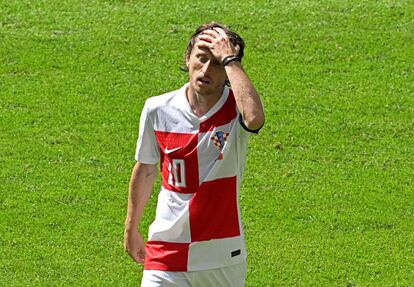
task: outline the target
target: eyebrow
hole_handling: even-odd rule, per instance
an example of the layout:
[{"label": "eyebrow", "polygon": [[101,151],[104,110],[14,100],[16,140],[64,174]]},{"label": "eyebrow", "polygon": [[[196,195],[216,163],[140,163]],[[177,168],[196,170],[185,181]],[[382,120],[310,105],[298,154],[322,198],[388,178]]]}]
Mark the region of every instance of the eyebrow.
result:
[{"label": "eyebrow", "polygon": [[204,52],[200,51],[202,52],[198,51],[195,53],[195,56],[208,56],[208,53]]},{"label": "eyebrow", "polygon": [[197,51],[197,53],[200,53],[199,50],[200,52],[201,50],[201,53],[204,53],[208,54],[208,52],[210,52],[208,48],[196,46],[196,50],[197,48],[199,51]]}]

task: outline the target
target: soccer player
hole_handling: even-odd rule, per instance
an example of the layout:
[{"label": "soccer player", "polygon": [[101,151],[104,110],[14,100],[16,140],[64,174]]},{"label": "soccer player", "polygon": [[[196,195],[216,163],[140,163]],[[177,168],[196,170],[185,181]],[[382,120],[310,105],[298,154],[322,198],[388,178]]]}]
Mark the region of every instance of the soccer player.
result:
[{"label": "soccer player", "polygon": [[[255,88],[241,66],[245,42],[238,35],[225,26],[213,22],[200,26],[191,37],[185,55],[185,62],[190,81],[178,90],[147,99],[141,114],[136,152],[136,164],[133,169],[130,182],[124,241],[125,250],[137,263],[144,264],[144,269],[141,286],[147,287],[166,286],[188,287],[211,286],[244,286],[246,271],[246,254],[239,208],[239,191],[246,157],[248,138],[251,133],[257,133],[264,123],[264,114],[262,104]],[[159,193],[155,219],[149,228],[148,241],[144,240],[137,228],[154,184],[158,161],[161,169],[162,185]]]}]

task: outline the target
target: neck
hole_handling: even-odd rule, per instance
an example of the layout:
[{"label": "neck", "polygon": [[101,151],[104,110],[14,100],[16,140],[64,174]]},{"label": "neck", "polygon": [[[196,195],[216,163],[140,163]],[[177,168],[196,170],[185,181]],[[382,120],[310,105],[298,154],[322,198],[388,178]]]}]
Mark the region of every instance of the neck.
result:
[{"label": "neck", "polygon": [[217,102],[220,98],[223,92],[224,88],[223,86],[219,91],[209,94],[204,94],[198,93],[189,85],[186,92],[187,99],[194,114],[198,117],[200,117],[206,114]]}]

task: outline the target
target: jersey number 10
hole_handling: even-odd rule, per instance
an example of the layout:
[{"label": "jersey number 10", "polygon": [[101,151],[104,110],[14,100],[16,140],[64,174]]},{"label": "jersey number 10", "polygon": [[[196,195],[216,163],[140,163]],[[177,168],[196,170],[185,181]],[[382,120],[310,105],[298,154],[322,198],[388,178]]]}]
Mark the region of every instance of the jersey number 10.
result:
[{"label": "jersey number 10", "polygon": [[169,166],[168,168],[169,174],[168,183],[172,186],[184,188],[186,187],[185,166],[185,161],[182,159],[172,159],[172,162],[169,162]]}]

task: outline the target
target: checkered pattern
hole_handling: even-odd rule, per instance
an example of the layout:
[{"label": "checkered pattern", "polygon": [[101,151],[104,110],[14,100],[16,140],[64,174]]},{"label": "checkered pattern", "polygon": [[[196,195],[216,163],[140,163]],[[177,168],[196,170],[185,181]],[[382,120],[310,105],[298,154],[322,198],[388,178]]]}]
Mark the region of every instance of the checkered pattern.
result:
[{"label": "checkered pattern", "polygon": [[139,162],[153,164],[160,162],[162,185],[158,198],[156,217],[150,228],[146,249],[145,270],[190,271],[218,268],[239,263],[245,260],[245,249],[238,203],[239,186],[246,156],[248,133],[243,130],[238,120],[238,113],[232,92],[226,87],[218,103],[202,118],[196,117],[192,112],[185,95],[186,85],[179,90],[160,96],[148,99],[141,114],[140,131],[137,145],[136,158]]},{"label": "checkered pattern", "polygon": [[215,134],[211,139],[215,145],[219,148],[220,152],[222,150],[224,146],[226,141],[229,134],[230,133],[216,132]]},{"label": "checkered pattern", "polygon": [[216,131],[213,137],[211,137],[211,139],[216,147],[218,148],[219,152],[218,160],[222,160],[223,158],[223,156],[222,151],[226,142],[227,138],[227,137],[229,134],[230,133],[225,133],[221,131],[218,131],[217,133]]}]

